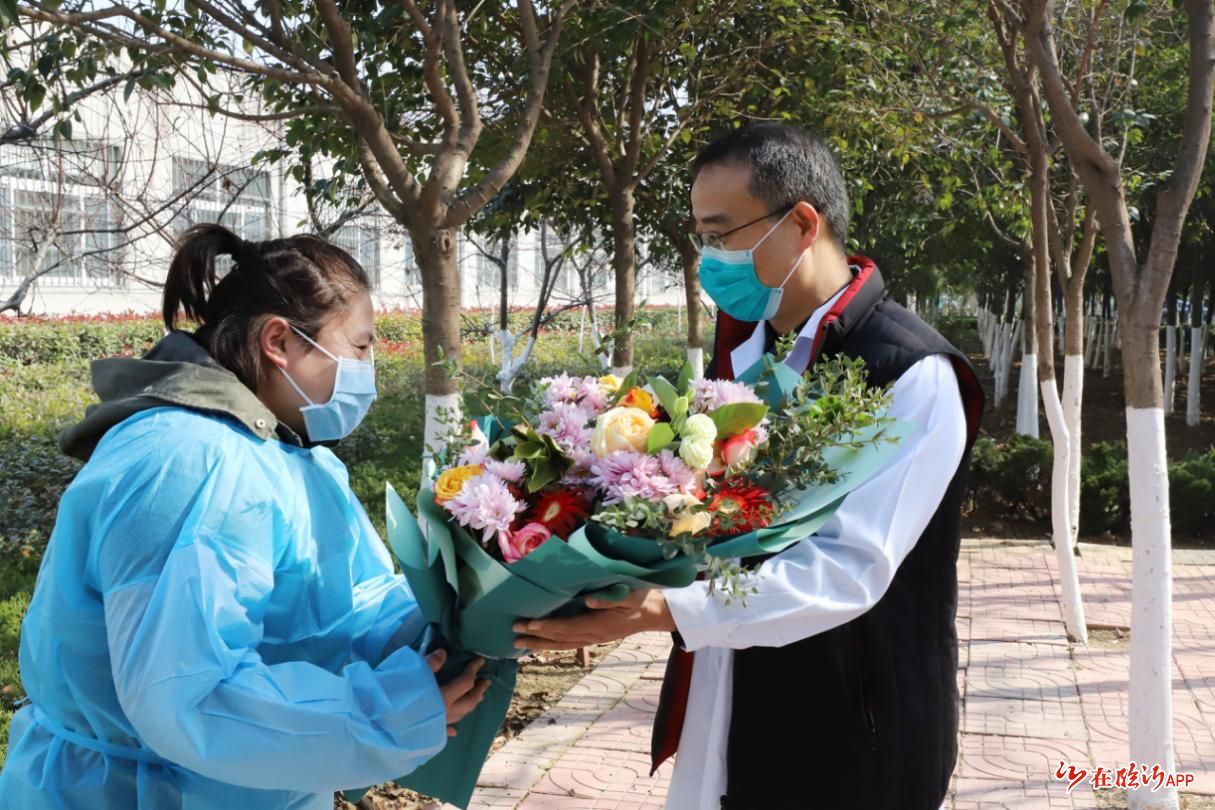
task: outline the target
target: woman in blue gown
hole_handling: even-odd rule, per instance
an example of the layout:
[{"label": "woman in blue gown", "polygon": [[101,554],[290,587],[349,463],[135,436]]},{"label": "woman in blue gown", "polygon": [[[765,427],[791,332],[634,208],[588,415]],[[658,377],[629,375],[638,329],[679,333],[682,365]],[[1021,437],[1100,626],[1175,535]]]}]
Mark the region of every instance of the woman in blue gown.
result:
[{"label": "woman in blue gown", "polygon": [[[476,705],[488,683],[475,681],[477,662],[445,688],[434,680],[444,654],[420,655],[424,626],[416,603],[350,488],[346,469],[327,447],[355,429],[375,397],[372,351],[374,324],[367,274],[350,255],[322,240],[303,236],[250,244],[217,225],[187,231],[171,266],[163,300],[168,337],[144,358],[95,362],[92,379],[102,401],[60,439],[65,451],[88,460],[61,500],[58,516],[22,630],[19,667],[30,700],[14,715],[0,789],[1,810],[171,808],[331,808],[334,790],[363,787],[410,772],[442,748],[453,724]],[[201,327],[191,334],[174,330],[182,314]],[[233,257],[230,273],[216,273],[218,255]]]}]

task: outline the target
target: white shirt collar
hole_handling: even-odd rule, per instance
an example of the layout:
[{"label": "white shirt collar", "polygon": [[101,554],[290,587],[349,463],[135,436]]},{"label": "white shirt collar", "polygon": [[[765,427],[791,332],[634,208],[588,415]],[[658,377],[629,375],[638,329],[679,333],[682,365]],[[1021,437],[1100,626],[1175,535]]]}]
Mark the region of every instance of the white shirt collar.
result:
[{"label": "white shirt collar", "polygon": [[[822,320],[850,285],[846,285],[814,311],[797,337],[793,347],[785,362],[800,372],[804,371],[809,362],[814,340]],[[760,321],[751,336],[731,352],[731,364],[736,376],[745,371],[762,358],[766,334],[766,321]]]}]

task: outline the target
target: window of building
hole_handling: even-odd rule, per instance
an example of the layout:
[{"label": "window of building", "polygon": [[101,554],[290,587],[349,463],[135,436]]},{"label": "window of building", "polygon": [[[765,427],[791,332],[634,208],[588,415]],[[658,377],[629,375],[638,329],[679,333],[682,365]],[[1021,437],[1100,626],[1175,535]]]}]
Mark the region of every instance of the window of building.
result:
[{"label": "window of building", "polygon": [[66,285],[120,286],[124,278],[120,271],[123,236],[119,209],[105,189],[105,185],[115,179],[122,153],[117,147],[83,141],[59,142],[0,146],[0,281],[11,283],[40,272],[39,284]]},{"label": "window of building", "polygon": [[248,241],[264,241],[273,237],[271,179],[268,172],[253,169],[213,164],[203,160],[180,158],[174,161],[174,186],[178,193],[187,193],[186,204],[179,215],[176,229],[179,233],[192,225],[206,223],[218,223],[226,226]]},{"label": "window of building", "polygon": [[330,240],[335,244],[350,253],[360,264],[366,272],[373,287],[378,289],[381,283],[380,260],[380,240],[381,232],[380,223],[372,216],[365,216],[346,222],[331,235]]}]

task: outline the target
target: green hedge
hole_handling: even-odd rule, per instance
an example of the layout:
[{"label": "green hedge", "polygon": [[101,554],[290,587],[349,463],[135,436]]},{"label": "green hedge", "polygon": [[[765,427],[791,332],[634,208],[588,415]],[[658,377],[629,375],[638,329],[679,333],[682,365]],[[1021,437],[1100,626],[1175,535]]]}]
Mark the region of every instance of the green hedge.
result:
[{"label": "green hedge", "polygon": [[72,360],[142,354],[164,335],[163,324],[153,319],[123,321],[0,321],[0,358],[23,364],[48,364]]},{"label": "green hedge", "polygon": [[983,436],[975,444],[972,455],[971,482],[971,496],[975,499],[984,499],[999,504],[1009,517],[1034,520],[1048,520],[1050,515],[1050,480],[1053,451],[1052,443],[1015,434],[1011,439],[1002,442]]},{"label": "green hedge", "polygon": [[[139,355],[151,348],[163,335],[163,324],[155,318],[102,318],[95,319],[33,320],[0,320],[0,359],[20,364],[50,364],[73,360],[88,360],[105,357]],[[396,312],[377,316],[377,330],[381,338],[390,343],[421,346],[422,337],[421,317],[416,313]],[[664,335],[678,339],[686,332],[686,315],[673,308],[648,308],[637,312],[635,331],[641,335]],[[580,314],[577,310],[560,313],[545,329],[545,333],[576,336],[580,328]],[[463,315],[465,329],[496,328],[496,314],[486,311],[472,311]],[[520,309],[510,312],[510,327],[516,333],[522,331],[530,321],[532,312]],[[601,310],[599,316],[601,330],[609,331],[612,320],[611,311]],[[711,332],[712,325],[706,318],[705,333]],[[589,327],[585,337],[589,344]]]},{"label": "green hedge", "polygon": [[[1009,517],[1038,521],[1050,526],[1050,480],[1053,449],[1050,442],[1017,435],[1006,441],[983,437],[976,442],[972,458],[971,501],[993,503]],[[1081,459],[1080,533],[1088,536],[1106,533],[1125,534],[1130,531],[1130,500],[1126,442],[1106,442],[1093,444]],[[1210,535],[1215,522],[1215,447],[1204,453],[1191,453],[1168,464],[1171,520],[1174,535]]]}]

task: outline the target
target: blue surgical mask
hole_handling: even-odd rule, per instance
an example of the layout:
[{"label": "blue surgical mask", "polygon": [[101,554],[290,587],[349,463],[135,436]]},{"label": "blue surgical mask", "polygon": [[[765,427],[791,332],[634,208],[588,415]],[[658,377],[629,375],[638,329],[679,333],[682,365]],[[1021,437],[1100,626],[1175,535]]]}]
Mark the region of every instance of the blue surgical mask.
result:
[{"label": "blue surgical mask", "polygon": [[779,287],[768,287],[758,278],[752,253],[790,216],[791,209],[749,250],[728,250],[706,246],[702,251],[698,270],[702,288],[726,314],[737,320],[751,322],[766,321],[775,315],[779,309],[785,287],[797,268],[801,255],[793,264]]},{"label": "blue surgical mask", "polygon": [[293,326],[293,331],[335,362],[337,368],[332,396],[326,403],[314,403],[285,369],[281,369],[288,381],[308,404],[300,408],[304,421],[307,438],[313,442],[331,442],[340,440],[350,435],[364,419],[376,397],[374,370],[374,359],[367,361],[335,356],[311,338]]}]

